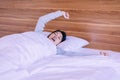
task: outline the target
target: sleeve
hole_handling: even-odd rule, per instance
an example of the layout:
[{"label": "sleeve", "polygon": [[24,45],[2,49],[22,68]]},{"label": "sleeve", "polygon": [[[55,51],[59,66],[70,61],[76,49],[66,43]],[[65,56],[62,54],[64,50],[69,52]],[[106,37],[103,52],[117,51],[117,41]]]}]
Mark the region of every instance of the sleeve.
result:
[{"label": "sleeve", "polygon": [[35,28],[35,32],[42,32],[44,29],[46,23],[50,21],[63,15],[62,12],[63,11],[55,11],[57,12],[53,12],[43,16],[39,18]]},{"label": "sleeve", "polygon": [[98,50],[86,48],[82,48],[78,49],[81,51],[74,51],[76,52],[70,51],[65,51],[58,47],[57,48],[57,55],[61,55],[70,56],[88,56],[95,55],[99,55],[99,52],[101,51]]}]

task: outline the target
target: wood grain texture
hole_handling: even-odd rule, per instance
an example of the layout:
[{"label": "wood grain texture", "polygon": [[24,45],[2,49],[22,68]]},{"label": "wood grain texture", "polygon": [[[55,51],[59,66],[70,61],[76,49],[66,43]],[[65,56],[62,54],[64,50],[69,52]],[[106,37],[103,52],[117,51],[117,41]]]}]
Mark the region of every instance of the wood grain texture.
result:
[{"label": "wood grain texture", "polygon": [[48,13],[58,10],[63,10],[69,12],[70,16],[70,20],[66,20],[62,17],[56,19],[50,22],[46,25],[45,31],[53,31],[57,29],[60,29],[66,31],[67,34],[83,38],[89,41],[90,43],[87,47],[91,48],[100,49],[112,50],[116,51],[120,51],[120,0],[0,0],[0,37],[10,34],[17,33],[25,32],[26,31],[30,31],[34,30],[36,24],[39,17]]}]

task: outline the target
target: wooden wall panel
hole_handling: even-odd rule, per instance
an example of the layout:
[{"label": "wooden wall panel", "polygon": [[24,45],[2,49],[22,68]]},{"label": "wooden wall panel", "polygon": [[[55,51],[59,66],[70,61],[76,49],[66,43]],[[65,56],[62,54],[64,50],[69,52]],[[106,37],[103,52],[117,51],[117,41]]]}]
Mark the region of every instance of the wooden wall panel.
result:
[{"label": "wooden wall panel", "polygon": [[70,1],[66,0],[51,0],[53,1],[49,0],[11,0],[13,1],[9,0],[1,0],[2,2],[0,3],[0,7],[3,8],[12,8],[27,9],[59,9],[57,8],[62,9],[63,9],[80,10],[78,9],[87,10],[106,10],[108,11],[119,10],[120,6],[119,7],[120,0],[68,0]]},{"label": "wooden wall panel", "polygon": [[34,30],[36,24],[39,17],[48,13],[51,12],[58,10],[63,10],[69,12],[70,16],[70,20],[66,20],[62,17],[56,19],[50,22],[46,25],[45,31],[52,31],[56,29],[60,29],[66,31],[68,35],[71,35],[87,39],[90,43],[91,44],[85,47],[100,49],[105,49],[117,51],[120,51],[120,0],[0,0],[0,35],[1,37],[9,34],[17,33],[21,33],[21,32]]}]

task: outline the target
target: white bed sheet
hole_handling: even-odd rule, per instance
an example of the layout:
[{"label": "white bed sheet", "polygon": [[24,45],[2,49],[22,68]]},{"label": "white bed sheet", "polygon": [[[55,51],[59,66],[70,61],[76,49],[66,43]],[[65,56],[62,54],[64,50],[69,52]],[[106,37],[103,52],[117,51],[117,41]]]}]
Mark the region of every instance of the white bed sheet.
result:
[{"label": "white bed sheet", "polygon": [[[98,50],[94,50],[88,49],[86,52],[86,53],[90,53],[91,55],[83,55],[85,56],[75,55],[70,56],[68,55],[55,55],[42,59],[44,60],[39,60],[32,65],[27,68],[10,71],[6,74],[0,74],[0,76],[2,75],[1,79],[0,80],[120,80],[120,53],[116,52],[108,51],[110,54],[110,56],[106,57],[107,56],[96,55],[92,55],[91,53],[97,53],[100,51]],[[83,49],[82,51],[81,49],[81,54],[85,52]]]}]

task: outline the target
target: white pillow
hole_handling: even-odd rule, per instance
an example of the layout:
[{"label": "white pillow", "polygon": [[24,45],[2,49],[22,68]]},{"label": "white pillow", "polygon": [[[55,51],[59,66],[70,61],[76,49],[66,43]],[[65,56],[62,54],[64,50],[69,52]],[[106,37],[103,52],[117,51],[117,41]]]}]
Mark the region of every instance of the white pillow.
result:
[{"label": "white pillow", "polygon": [[[81,48],[89,44],[89,42],[87,40],[80,38],[72,36],[68,36],[67,35],[66,40],[61,43],[57,45],[57,47],[65,51],[71,51],[75,52],[79,50]],[[47,36],[52,32],[43,32],[45,36]]]},{"label": "white pillow", "polygon": [[83,47],[89,44],[89,42],[87,40],[80,38],[72,36],[67,36],[65,41],[64,41],[56,46],[59,46],[57,47],[65,51],[73,51],[74,52]]}]

